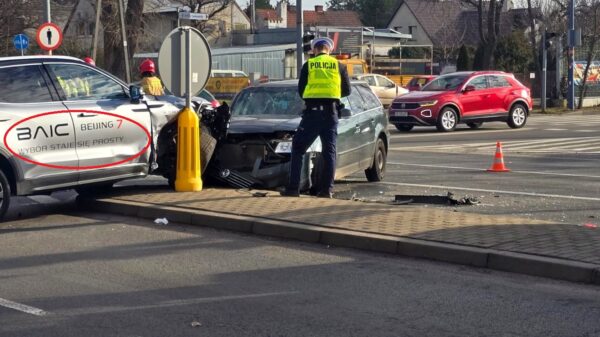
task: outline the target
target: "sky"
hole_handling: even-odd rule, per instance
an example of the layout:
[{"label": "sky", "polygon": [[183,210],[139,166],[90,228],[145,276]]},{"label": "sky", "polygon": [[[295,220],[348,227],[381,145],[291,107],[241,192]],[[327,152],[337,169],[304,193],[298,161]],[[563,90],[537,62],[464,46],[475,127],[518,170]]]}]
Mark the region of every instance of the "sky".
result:
[{"label": "sky", "polygon": [[[322,5],[326,7],[328,0],[302,0],[303,9],[308,10],[314,10],[314,6],[317,5]],[[249,1],[250,0],[236,0],[241,7],[245,8]],[[275,6],[277,2],[276,0],[271,0],[271,5]],[[291,0],[290,2],[293,6],[296,2],[296,0]]]}]

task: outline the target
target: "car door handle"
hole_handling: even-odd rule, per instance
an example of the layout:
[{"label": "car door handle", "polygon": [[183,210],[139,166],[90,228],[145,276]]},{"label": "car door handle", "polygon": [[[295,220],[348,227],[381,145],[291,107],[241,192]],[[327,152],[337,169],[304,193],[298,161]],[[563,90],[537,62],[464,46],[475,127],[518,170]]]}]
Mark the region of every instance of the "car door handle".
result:
[{"label": "car door handle", "polygon": [[78,114],[78,117],[83,117],[81,118],[89,117],[93,117],[98,115],[96,114],[89,114],[82,113]]}]

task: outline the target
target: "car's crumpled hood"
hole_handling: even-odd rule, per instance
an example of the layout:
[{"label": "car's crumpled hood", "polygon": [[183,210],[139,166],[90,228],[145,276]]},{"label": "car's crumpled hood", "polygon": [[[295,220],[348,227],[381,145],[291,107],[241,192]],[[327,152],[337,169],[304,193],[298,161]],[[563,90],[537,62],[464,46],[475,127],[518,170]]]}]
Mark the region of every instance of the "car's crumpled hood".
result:
[{"label": "car's crumpled hood", "polygon": [[244,134],[249,133],[253,134],[260,133],[271,133],[285,131],[292,132],[296,131],[301,119],[300,116],[295,117],[289,116],[281,116],[281,118],[265,118],[249,117],[233,116],[230,121],[230,125],[228,133],[233,134]]}]

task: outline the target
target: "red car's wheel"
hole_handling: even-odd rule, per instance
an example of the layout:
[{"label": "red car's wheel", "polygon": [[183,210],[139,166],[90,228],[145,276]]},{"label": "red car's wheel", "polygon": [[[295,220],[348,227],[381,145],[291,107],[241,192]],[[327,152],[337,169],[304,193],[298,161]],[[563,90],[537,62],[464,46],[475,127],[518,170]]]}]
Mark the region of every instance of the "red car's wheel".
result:
[{"label": "red car's wheel", "polygon": [[436,127],[438,131],[444,132],[448,132],[453,131],[458,123],[458,117],[457,113],[454,109],[449,107],[445,107],[440,111],[437,122]]}]

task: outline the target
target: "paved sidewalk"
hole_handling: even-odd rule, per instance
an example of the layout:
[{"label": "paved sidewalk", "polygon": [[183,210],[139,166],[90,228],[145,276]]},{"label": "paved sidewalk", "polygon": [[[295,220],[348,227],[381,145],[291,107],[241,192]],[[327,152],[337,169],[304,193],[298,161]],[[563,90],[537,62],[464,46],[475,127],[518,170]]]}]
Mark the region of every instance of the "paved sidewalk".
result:
[{"label": "paved sidewalk", "polygon": [[461,212],[461,207],[440,208],[423,206],[391,205],[309,197],[285,198],[272,191],[266,191],[267,197],[253,196],[254,191],[223,189],[207,189],[197,193],[176,193],[164,188],[151,187],[141,191],[139,187],[134,190],[125,188],[110,196],[86,202],[96,210],[137,216],[151,219],[165,217],[172,221],[306,241],[405,255],[581,282],[600,284],[600,229],[561,224],[515,217],[485,215]]}]

